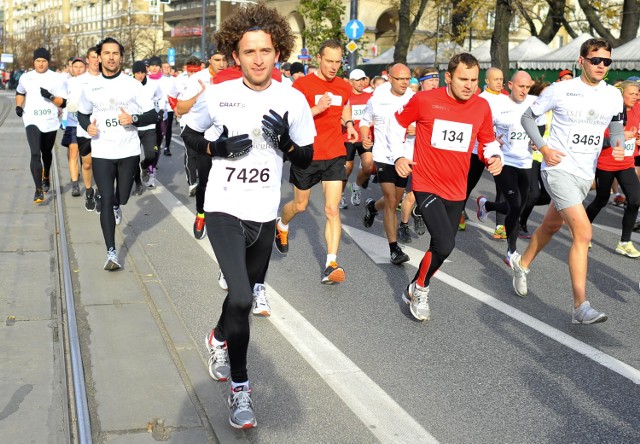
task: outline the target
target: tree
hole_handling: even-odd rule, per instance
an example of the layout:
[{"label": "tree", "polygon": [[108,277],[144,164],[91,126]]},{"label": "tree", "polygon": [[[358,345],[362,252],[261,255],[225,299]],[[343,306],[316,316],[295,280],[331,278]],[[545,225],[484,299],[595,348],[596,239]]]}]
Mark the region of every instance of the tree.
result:
[{"label": "tree", "polygon": [[[400,3],[398,18],[399,26],[398,38],[395,46],[394,55],[394,62],[406,63],[406,59],[411,37],[414,33],[423,16],[428,0],[419,0],[416,8],[415,1],[407,0],[401,0]],[[415,9],[412,12],[412,3]]]},{"label": "tree", "polygon": [[[637,35],[640,22],[640,2],[637,0],[624,0],[620,9],[620,2],[601,1],[577,0],[590,26],[601,36],[611,42],[613,47],[617,47],[635,38]],[[619,13],[622,17],[620,28],[620,38],[615,38],[611,32],[611,26],[607,26],[606,21],[612,19],[618,21]]]},{"label": "tree", "polygon": [[509,72],[509,49],[508,45],[509,39],[509,28],[513,17],[512,0],[497,0],[496,5],[495,26],[491,41],[491,60],[492,66],[500,68],[506,77]]},{"label": "tree", "polygon": [[301,0],[298,11],[305,20],[305,26],[302,32],[303,44],[309,50],[309,54],[313,56],[318,53],[319,48],[325,40],[332,39],[339,41],[343,46],[346,42],[346,36],[343,31],[342,22],[342,17],[345,13],[346,9],[341,0]]}]

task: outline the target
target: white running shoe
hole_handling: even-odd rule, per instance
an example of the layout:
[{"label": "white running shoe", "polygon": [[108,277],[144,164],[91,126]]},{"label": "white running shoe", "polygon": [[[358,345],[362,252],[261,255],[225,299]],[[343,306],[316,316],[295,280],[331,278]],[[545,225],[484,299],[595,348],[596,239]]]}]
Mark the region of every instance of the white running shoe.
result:
[{"label": "white running shoe", "polygon": [[477,213],[477,217],[480,222],[484,223],[486,222],[488,217],[488,213],[486,209],[485,204],[487,202],[487,198],[485,196],[481,195],[477,198],[477,207],[478,205]]},{"label": "white running shoe", "polygon": [[513,287],[517,294],[521,297],[525,297],[527,294],[527,275],[530,271],[530,269],[522,267],[521,262],[521,255],[516,252],[514,252],[510,258],[510,265],[513,271],[513,278],[512,283]]},{"label": "white running shoe", "polygon": [[572,323],[577,324],[587,324],[600,323],[606,321],[609,317],[604,313],[599,312],[591,307],[589,301],[585,301],[577,309],[573,309]]},{"label": "white running shoe", "polygon": [[225,381],[230,378],[230,367],[228,353],[226,343],[221,346],[214,346],[211,342],[210,338],[214,331],[206,335],[205,340],[207,349],[209,353],[208,367],[210,376],[215,380],[220,381]]},{"label": "white running shoe", "polygon": [[120,207],[118,206],[119,207],[114,207],[113,210],[115,219],[115,223],[116,225],[120,225],[122,221],[122,211]]},{"label": "white running shoe", "polygon": [[339,205],[339,209],[347,209],[348,207],[347,202],[346,204],[346,199],[343,192]]},{"label": "white running shoe", "polygon": [[197,182],[196,184],[190,185],[188,188],[188,193],[190,197],[191,197],[195,196],[197,188]]},{"label": "white running shoe", "polygon": [[257,422],[253,410],[251,395],[251,389],[248,383],[246,385],[242,385],[234,389],[232,388],[228,397],[229,413],[229,422],[232,427],[240,429],[249,429],[257,426]]},{"label": "white running shoe", "polygon": [[119,262],[116,250],[114,248],[110,248],[107,253],[107,261],[106,261],[104,266],[104,270],[109,271],[115,271],[121,269],[122,267]]},{"label": "white running shoe", "polygon": [[226,291],[228,291],[228,286],[225,278],[224,275],[221,270],[219,272],[218,281],[220,288]]},{"label": "white running shoe", "polygon": [[149,176],[147,183],[145,184],[147,188],[155,188],[155,173],[151,172],[150,171]]},{"label": "white running shoe", "polygon": [[428,301],[428,296],[430,290],[428,286],[423,288],[417,286],[416,282],[410,283],[402,294],[403,301],[409,306],[411,314],[418,320],[430,320],[430,309]]},{"label": "white running shoe", "polygon": [[266,287],[261,284],[257,284],[254,288],[253,295],[254,300],[252,313],[257,316],[263,316],[267,317],[271,315],[271,308],[268,301],[266,293]]},{"label": "white running shoe", "polygon": [[352,182],[354,183],[351,183],[351,201],[352,205],[357,206],[361,205],[361,190],[362,190],[360,186],[358,186],[356,182]]}]

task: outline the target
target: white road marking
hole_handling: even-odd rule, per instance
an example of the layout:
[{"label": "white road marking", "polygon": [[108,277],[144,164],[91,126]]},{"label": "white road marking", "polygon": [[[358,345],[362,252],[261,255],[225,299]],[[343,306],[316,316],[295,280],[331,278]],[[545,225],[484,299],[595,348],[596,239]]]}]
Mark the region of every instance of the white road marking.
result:
[{"label": "white road marking", "polygon": [[[640,384],[640,371],[617,359],[555,328],[550,326],[531,316],[447,274],[440,269],[434,277],[450,286],[495,309],[569,348],[623,376],[636,384]],[[377,243],[382,245],[382,250],[386,251],[386,239],[379,236],[379,241],[373,240],[371,233],[343,224],[343,228],[350,236],[366,253]],[[405,245],[402,250],[410,256],[409,264],[418,268],[425,252]],[[511,276],[505,273],[505,279],[511,279]]]},{"label": "white road marking", "polygon": [[[343,353],[337,348],[270,286],[266,284],[271,305],[275,314],[268,319],[333,390],[379,440],[384,443],[436,443],[439,442],[416,421],[392,398],[383,390]],[[194,214],[156,179],[156,188],[151,191],[185,230],[192,236]],[[208,240],[200,241],[193,239],[213,260],[217,261]]]}]

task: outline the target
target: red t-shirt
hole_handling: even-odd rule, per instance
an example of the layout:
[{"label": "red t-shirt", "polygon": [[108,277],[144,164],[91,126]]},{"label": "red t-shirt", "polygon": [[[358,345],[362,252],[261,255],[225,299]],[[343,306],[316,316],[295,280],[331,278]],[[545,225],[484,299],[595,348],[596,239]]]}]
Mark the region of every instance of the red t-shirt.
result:
[{"label": "red t-shirt", "polygon": [[[352,91],[349,99],[349,103],[352,109],[352,119],[354,123],[354,128],[358,134],[358,138],[355,142],[362,142],[359,129],[359,123],[364,112],[366,105],[368,101],[371,97],[372,93],[364,92],[360,94],[356,94]],[[349,142],[347,131],[343,131],[344,142]]]},{"label": "red t-shirt", "polygon": [[[603,148],[598,158],[597,167],[598,169],[611,172],[616,171],[620,171],[635,167],[635,156],[638,154],[637,144],[634,149],[634,154],[630,156],[625,156],[624,160],[620,161],[615,160],[612,154],[612,147]],[[635,104],[633,108],[627,111],[627,119],[625,129],[628,131],[635,127],[636,132],[640,127],[640,107],[638,103]],[[605,132],[605,138],[609,138],[609,131],[608,128]]]},{"label": "red t-shirt", "polygon": [[414,191],[432,193],[451,201],[463,201],[466,196],[467,178],[471,153],[477,139],[479,157],[484,160],[484,144],[495,141],[491,110],[487,101],[475,94],[466,102],[457,101],[448,95],[446,87],[416,93],[402,109],[395,114],[397,121],[405,128],[416,121],[416,137],[413,160],[417,163],[413,166],[412,185]]},{"label": "red t-shirt", "polygon": [[351,93],[351,86],[341,78],[336,77],[331,81],[322,80],[316,73],[301,77],[294,81],[293,86],[304,94],[310,107],[314,107],[321,96],[328,92],[333,95],[333,103],[328,109],[313,117],[317,133],[313,145],[314,151],[313,160],[327,160],[346,155],[342,131],[341,119],[344,106],[348,104]]}]

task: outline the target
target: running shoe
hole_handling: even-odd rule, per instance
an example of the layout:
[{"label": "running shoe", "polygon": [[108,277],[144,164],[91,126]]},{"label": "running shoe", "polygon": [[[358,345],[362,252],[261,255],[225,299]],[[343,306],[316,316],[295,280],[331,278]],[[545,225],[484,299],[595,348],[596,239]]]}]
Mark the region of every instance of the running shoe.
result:
[{"label": "running shoe", "polygon": [[114,205],[113,210],[115,219],[115,223],[116,225],[120,225],[122,221],[122,211],[120,207],[119,206],[115,207]]},{"label": "running shoe", "polygon": [[218,283],[221,289],[228,291],[228,286],[225,278],[224,275],[220,269],[218,279]]},{"label": "running shoe", "polygon": [[114,248],[110,248],[107,253],[107,260],[104,265],[104,270],[109,271],[116,271],[121,269],[122,267],[119,262],[118,259],[116,250]]},{"label": "running shoe", "polygon": [[42,189],[36,189],[35,193],[34,194],[33,203],[35,204],[39,204],[43,202],[44,202],[45,198],[44,197],[44,193]]},{"label": "running shoe", "polygon": [[416,282],[412,282],[407,287],[403,293],[402,296],[403,301],[409,306],[411,314],[418,320],[423,321],[430,319],[430,309],[428,301],[429,287],[418,287]]},{"label": "running shoe", "polygon": [[132,193],[135,196],[139,196],[143,194],[145,190],[144,186],[141,182],[140,184],[136,184],[134,189]]},{"label": "running shoe", "polygon": [[409,261],[409,256],[405,253],[402,250],[399,246],[396,246],[396,247],[392,253],[391,251],[390,257],[390,261],[395,265],[400,265],[405,262]]},{"label": "running shoe", "polygon": [[522,225],[521,224],[520,229],[518,236],[521,239],[531,239],[531,235],[528,231],[528,229],[526,225]]},{"label": "running shoe", "polygon": [[616,193],[613,197],[611,203],[612,205],[617,206],[624,206],[626,205],[626,201],[625,196],[622,195],[618,193]]},{"label": "running shoe", "polygon": [[347,202],[346,204],[346,199],[343,192],[339,205],[339,209],[347,209],[348,207]]},{"label": "running shoe", "polygon": [[459,231],[465,231],[466,229],[466,219],[465,214],[463,211],[460,216],[460,218],[458,228]]},{"label": "running shoe", "polygon": [[352,182],[354,183],[351,183],[351,201],[352,205],[357,206],[361,205],[361,193],[362,187],[358,186],[356,182]]},{"label": "running shoe", "polygon": [[512,283],[513,287],[517,294],[521,297],[525,297],[527,294],[527,275],[531,269],[525,268],[521,265],[521,255],[516,252],[514,252],[510,258],[510,266],[513,271],[513,278]]},{"label": "running shoe", "polygon": [[196,184],[192,184],[194,185],[190,185],[188,189],[188,193],[190,197],[194,197],[196,195],[197,187],[198,185]]},{"label": "running shoe", "polygon": [[375,208],[375,202],[373,198],[368,198],[365,203],[365,214],[363,219],[364,225],[367,228],[372,227],[375,217],[378,213]]},{"label": "running shoe", "polygon": [[74,197],[79,197],[81,194],[80,190],[79,185],[77,182],[73,182],[75,183],[72,183],[72,188],[71,195]]},{"label": "running shoe", "polygon": [[196,239],[200,240],[205,238],[207,233],[206,229],[205,218],[204,214],[197,214],[195,220],[193,227],[193,234]]},{"label": "running shoe", "polygon": [[42,191],[47,194],[50,188],[50,181],[49,177],[45,177],[43,173],[42,180]]},{"label": "running shoe", "polygon": [[146,185],[147,188],[155,188],[155,173],[151,172],[149,174],[148,180],[145,185]]},{"label": "running shoe", "polygon": [[336,262],[330,262],[324,271],[321,283],[330,285],[336,283],[345,282],[346,276],[343,268],[339,266]]},{"label": "running shoe", "polygon": [[150,173],[148,168],[141,168],[141,180],[145,185],[148,181],[149,179],[149,173]]},{"label": "running shoe", "polygon": [[96,190],[94,197],[95,201],[95,209],[96,213],[100,214],[101,212],[101,194],[100,196],[99,190]]},{"label": "running shoe", "polygon": [[412,241],[409,230],[409,226],[407,223],[403,223],[401,222],[398,228],[398,241],[406,244],[407,243],[411,243]]},{"label": "running shoe", "polygon": [[271,308],[268,301],[266,292],[266,288],[263,284],[258,284],[254,287],[253,296],[253,306],[252,313],[257,316],[263,316],[267,317],[271,315]]},{"label": "running shoe", "polygon": [[223,345],[215,346],[210,342],[213,331],[205,336],[205,340],[207,349],[209,353],[208,366],[210,376],[215,380],[220,381],[226,381],[230,376],[230,367],[228,353],[226,343]]},{"label": "running shoe", "polygon": [[477,198],[477,203],[478,207],[477,212],[477,217],[479,221],[483,223],[486,222],[488,217],[488,213],[485,207],[485,203],[487,202],[487,198],[485,196],[481,195]]},{"label": "running shoe", "polygon": [[517,252],[510,253],[508,249],[506,256],[503,260],[507,266],[511,267],[511,257],[515,254],[517,254]]},{"label": "running shoe", "polygon": [[281,230],[278,225],[282,218],[276,218],[276,227],[275,244],[276,248],[281,254],[286,255],[288,252],[289,247],[288,242],[288,230]]},{"label": "running shoe", "polygon": [[572,319],[572,323],[577,324],[591,324],[605,322],[609,317],[604,313],[599,312],[591,307],[589,301],[585,301],[577,309],[573,309]]},{"label": "running shoe", "polygon": [[507,239],[506,229],[504,225],[497,225],[492,236],[493,236],[494,239],[499,240],[503,240]]},{"label": "running shoe", "polygon": [[165,148],[163,154],[166,156],[172,156],[172,154],[170,148],[166,147],[168,148]]},{"label": "running shoe", "polygon": [[619,242],[615,250],[619,254],[632,258],[640,257],[640,252],[636,249],[631,241],[627,242]]},{"label": "running shoe", "polygon": [[85,209],[90,212],[96,210],[96,208],[95,191],[92,189],[94,188],[90,188],[85,190]]},{"label": "running shoe", "polygon": [[416,213],[417,208],[415,205],[412,211],[412,215],[414,222],[414,230],[416,234],[421,235],[425,234],[426,230],[426,226],[423,218],[421,214]]},{"label": "running shoe", "polygon": [[231,392],[228,397],[229,413],[229,421],[232,427],[239,429],[249,429],[257,426],[257,422],[253,410],[251,395],[251,390],[248,383],[246,385],[242,385],[230,390]]}]

